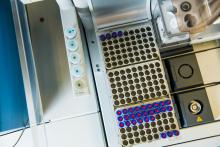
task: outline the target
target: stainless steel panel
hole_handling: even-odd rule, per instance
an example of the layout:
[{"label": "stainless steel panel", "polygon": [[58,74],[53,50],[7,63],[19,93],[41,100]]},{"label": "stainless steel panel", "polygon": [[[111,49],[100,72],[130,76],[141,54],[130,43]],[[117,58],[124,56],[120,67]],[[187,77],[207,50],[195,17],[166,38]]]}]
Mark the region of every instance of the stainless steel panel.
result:
[{"label": "stainless steel panel", "polygon": [[98,29],[121,24],[136,21],[138,21],[151,18],[149,4],[150,1],[148,0],[101,0],[91,0],[91,6],[93,8],[90,8],[93,16],[94,22],[97,26]]}]

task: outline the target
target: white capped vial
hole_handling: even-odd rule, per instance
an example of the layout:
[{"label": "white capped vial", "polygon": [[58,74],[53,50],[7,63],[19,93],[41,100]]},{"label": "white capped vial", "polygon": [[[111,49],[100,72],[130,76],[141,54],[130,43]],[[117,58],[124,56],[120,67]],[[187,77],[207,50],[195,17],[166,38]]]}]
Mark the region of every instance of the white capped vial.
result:
[{"label": "white capped vial", "polygon": [[71,28],[67,28],[65,31],[65,33],[64,33],[67,38],[71,39],[75,38],[77,34],[77,30],[73,27],[69,27]]},{"label": "white capped vial", "polygon": [[71,51],[76,51],[78,48],[78,43],[74,40],[67,40],[67,48]]},{"label": "white capped vial", "polygon": [[76,66],[78,65],[74,66],[73,65],[71,72],[72,76],[77,77],[78,78],[82,76],[84,72],[84,69],[80,66]]}]

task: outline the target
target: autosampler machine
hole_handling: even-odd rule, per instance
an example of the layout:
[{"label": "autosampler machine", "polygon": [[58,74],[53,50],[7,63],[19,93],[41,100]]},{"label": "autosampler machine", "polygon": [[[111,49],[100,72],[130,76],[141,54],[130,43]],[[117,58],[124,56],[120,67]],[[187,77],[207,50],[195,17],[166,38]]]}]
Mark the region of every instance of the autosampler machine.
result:
[{"label": "autosampler machine", "polygon": [[[30,124],[40,125],[45,124],[46,138],[54,138],[46,133],[58,128],[63,124],[56,125],[60,121],[69,117],[84,116],[94,113],[94,124],[99,130],[105,145],[99,145],[112,147],[131,146],[137,147],[152,146],[174,146],[180,144],[186,146],[189,141],[201,146],[200,140],[212,139],[219,140],[220,132],[220,66],[220,44],[219,39],[220,35],[219,12],[216,1],[202,0],[113,0],[64,1],[60,0],[26,1],[12,1],[16,33],[18,40],[21,64],[27,98]],[[48,146],[56,147],[56,140],[52,141]],[[83,130],[77,130],[82,134],[88,130]],[[73,144],[65,145],[74,146]]]}]

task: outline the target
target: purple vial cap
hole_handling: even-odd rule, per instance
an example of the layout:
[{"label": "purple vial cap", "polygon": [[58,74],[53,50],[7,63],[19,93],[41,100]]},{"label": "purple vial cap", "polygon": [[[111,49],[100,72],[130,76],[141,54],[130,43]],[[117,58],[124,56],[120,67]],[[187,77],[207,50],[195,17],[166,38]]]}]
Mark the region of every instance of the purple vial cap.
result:
[{"label": "purple vial cap", "polygon": [[136,110],[134,111],[139,111],[141,109],[138,107],[133,108]]},{"label": "purple vial cap", "polygon": [[115,38],[117,37],[117,33],[116,32],[112,32],[112,37]]},{"label": "purple vial cap", "polygon": [[119,109],[116,113],[117,115],[121,115],[122,113]]},{"label": "purple vial cap", "polygon": [[154,116],[150,116],[150,120],[153,121],[155,121],[155,117]]},{"label": "purple vial cap", "polygon": [[122,31],[118,31],[118,36],[121,37],[123,36],[123,32]]},{"label": "purple vial cap", "polygon": [[118,117],[118,121],[123,121],[123,117],[119,116],[121,117]]},{"label": "purple vial cap", "polygon": [[127,114],[128,110],[126,109],[124,109],[122,110],[123,114]]},{"label": "purple vial cap", "polygon": [[149,103],[147,106],[148,109],[151,109],[152,107],[151,103],[150,105]]},{"label": "purple vial cap", "polygon": [[156,114],[159,114],[160,112],[160,110],[158,109],[156,109],[154,110]]},{"label": "purple vial cap", "polygon": [[154,115],[154,111],[153,110],[149,110],[151,111],[148,111],[149,116],[150,115]]},{"label": "purple vial cap", "polygon": [[141,123],[139,124],[143,123],[143,119],[139,118],[137,121],[139,122],[137,123]]},{"label": "purple vial cap", "polygon": [[168,130],[167,135],[168,137],[172,137],[173,136],[173,132],[169,131]]},{"label": "purple vial cap", "polygon": [[178,130],[174,130],[173,133],[175,136],[179,136],[180,132]]},{"label": "purple vial cap", "polygon": [[166,109],[168,110],[166,111],[172,111],[173,109],[173,107],[172,106],[168,106]]},{"label": "purple vial cap", "polygon": [[161,112],[165,112],[166,110],[165,106],[164,108],[163,106],[160,110]]},{"label": "purple vial cap", "polygon": [[161,107],[165,105],[165,102],[163,101],[161,101],[160,104]]},{"label": "purple vial cap", "polygon": [[167,136],[165,133],[161,133],[161,138],[165,139]]},{"label": "purple vial cap", "polygon": [[156,103],[153,103],[153,107],[159,107],[159,103],[158,102],[154,102]]},{"label": "purple vial cap", "polygon": [[129,108],[128,111],[132,113],[133,112],[133,108]]},{"label": "purple vial cap", "polygon": [[109,39],[107,40],[111,39],[111,34],[107,33],[105,37],[107,38],[105,39]]},{"label": "purple vial cap", "polygon": [[149,122],[149,118],[147,117],[145,117],[144,120],[145,122]]},{"label": "purple vial cap", "polygon": [[105,41],[106,39],[105,35],[103,34],[99,36],[99,37],[101,41]]},{"label": "purple vial cap", "polygon": [[170,105],[171,104],[171,100],[166,100],[165,103],[166,105]]},{"label": "purple vial cap", "polygon": [[129,127],[131,124],[128,120],[127,122],[126,120],[125,125]]},{"label": "purple vial cap", "polygon": [[124,119],[127,120],[129,119],[129,116],[128,115],[124,115]]},{"label": "purple vial cap", "polygon": [[133,120],[130,122],[134,125],[136,125],[137,121],[135,120]]},{"label": "purple vial cap", "polygon": [[120,122],[122,123],[119,123],[119,127],[123,128],[124,127],[124,123]]},{"label": "purple vial cap", "polygon": [[145,111],[143,111],[142,114],[143,116],[147,116],[149,114]]},{"label": "purple vial cap", "polygon": [[130,116],[131,119],[134,119],[135,117],[134,113],[133,115],[132,113]]}]

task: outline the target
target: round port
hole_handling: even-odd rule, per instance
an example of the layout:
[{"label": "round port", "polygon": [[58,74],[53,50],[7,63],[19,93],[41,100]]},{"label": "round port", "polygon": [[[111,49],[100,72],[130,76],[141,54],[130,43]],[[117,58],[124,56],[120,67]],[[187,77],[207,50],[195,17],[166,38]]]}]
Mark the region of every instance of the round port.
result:
[{"label": "round port", "polygon": [[67,43],[67,48],[71,51],[76,51],[78,48],[78,43],[74,40],[68,40]]},{"label": "round port", "polygon": [[180,7],[182,11],[186,12],[190,11],[192,7],[191,5],[192,4],[186,1],[182,3],[181,3]]},{"label": "round port", "polygon": [[78,78],[82,76],[84,72],[83,68],[80,66],[74,66],[71,71],[71,73],[73,76]]},{"label": "round port", "polygon": [[75,85],[74,83],[75,86],[74,87],[79,90],[83,89],[85,85],[85,82],[82,80],[79,80],[75,81]]},{"label": "round port", "polygon": [[193,75],[193,69],[191,65],[187,64],[183,64],[179,67],[178,72],[179,74],[182,78],[187,79],[192,77]]},{"label": "round port", "polygon": [[202,104],[199,102],[194,100],[190,102],[189,109],[192,114],[196,115],[200,113],[201,113],[202,109]]},{"label": "round port", "polygon": [[77,33],[77,30],[73,27],[69,27],[71,28],[67,28],[65,31],[65,35],[66,37],[71,39],[76,37]]},{"label": "round port", "polygon": [[73,53],[71,54],[70,55],[70,62],[73,64],[79,64],[81,59],[80,60],[80,55],[77,53]]}]

